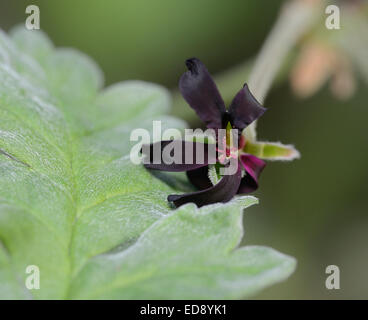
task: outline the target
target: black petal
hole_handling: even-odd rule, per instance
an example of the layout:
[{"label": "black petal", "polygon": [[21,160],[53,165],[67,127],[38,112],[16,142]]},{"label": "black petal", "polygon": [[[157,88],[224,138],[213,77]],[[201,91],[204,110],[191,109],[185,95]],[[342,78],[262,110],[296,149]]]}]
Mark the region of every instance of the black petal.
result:
[{"label": "black petal", "polygon": [[184,98],[188,103],[196,112],[200,118],[206,125],[208,128],[217,129],[222,127],[222,116],[226,111],[224,103],[218,90],[210,74],[204,64],[197,58],[187,59],[186,63],[188,71],[183,74],[179,82],[179,88]]},{"label": "black petal", "polygon": [[[212,164],[216,163],[216,145],[196,142],[177,140],[168,140],[166,141],[160,141],[156,143],[142,146],[142,154],[146,156],[143,162],[144,166],[147,168],[159,170],[175,172],[192,170]],[[168,156],[173,157],[173,159],[178,161],[171,163],[167,163]],[[157,154],[154,152],[157,147]]]},{"label": "black petal", "polygon": [[200,190],[206,189],[212,186],[212,184],[209,178],[208,177],[208,166],[206,166],[193,170],[187,171],[186,173],[189,180],[194,186]]},{"label": "black petal", "polygon": [[223,176],[221,180],[215,185],[209,188],[197,192],[189,193],[181,195],[169,195],[168,200],[174,202],[175,206],[178,207],[186,203],[193,202],[199,207],[210,204],[220,202],[227,202],[232,199],[237,192],[241,181],[241,171],[240,166],[237,172],[233,175],[227,175]]},{"label": "black petal", "polygon": [[260,105],[260,104],[251,93],[246,83],[244,86],[237,94],[234,98],[229,108],[229,113],[233,124],[237,129],[241,131],[250,124],[261,116],[262,116],[266,109]]}]

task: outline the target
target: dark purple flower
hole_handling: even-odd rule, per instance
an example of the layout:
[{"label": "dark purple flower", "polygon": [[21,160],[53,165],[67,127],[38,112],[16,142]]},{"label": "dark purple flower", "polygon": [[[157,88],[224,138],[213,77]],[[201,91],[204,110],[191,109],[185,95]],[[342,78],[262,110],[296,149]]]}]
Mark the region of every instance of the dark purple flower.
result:
[{"label": "dark purple flower", "polygon": [[[189,202],[194,202],[198,207],[217,202],[226,202],[232,199],[235,194],[244,194],[252,192],[257,189],[259,176],[265,166],[265,162],[254,155],[243,151],[247,142],[241,132],[249,125],[263,114],[267,110],[259,104],[246,85],[237,93],[227,110],[219,92],[212,78],[204,64],[198,58],[193,58],[186,61],[188,71],[183,74],[179,83],[180,90],[184,98],[210,130],[214,129],[217,141],[215,153],[209,151],[210,144],[199,145],[199,142],[179,141],[162,141],[142,148],[144,155],[149,153],[150,157],[145,164],[145,168],[168,171],[186,171],[189,181],[200,190],[199,191],[180,195],[170,195],[167,200],[174,203],[176,207]],[[177,163],[166,164],[161,161],[154,163],[152,155],[156,146],[162,149],[173,143],[171,151],[175,151],[175,146],[182,147],[182,151],[177,158]],[[230,175],[220,176],[219,182],[214,184],[210,180],[208,171],[210,166],[225,167],[230,159],[236,159],[236,171]],[[217,134],[220,130],[225,128],[227,133],[232,129],[237,129],[239,134],[235,136],[236,144],[229,144],[228,139],[222,142]],[[188,156],[187,149],[196,150],[197,147],[204,147],[205,161],[197,162],[195,151]],[[193,159],[193,161],[183,161],[186,159]],[[162,157],[166,156],[162,151]]]}]

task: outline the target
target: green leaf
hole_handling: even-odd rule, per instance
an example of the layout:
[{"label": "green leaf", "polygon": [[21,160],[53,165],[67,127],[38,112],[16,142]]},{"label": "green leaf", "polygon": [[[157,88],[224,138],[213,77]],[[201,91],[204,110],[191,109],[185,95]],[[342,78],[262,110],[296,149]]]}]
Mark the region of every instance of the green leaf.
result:
[{"label": "green leaf", "polygon": [[[134,142],[129,141],[131,131],[136,128],[152,129],[152,119],[163,120],[163,128],[184,128],[186,123],[165,115],[169,110],[170,100],[167,90],[157,85],[136,81],[123,82],[102,90],[103,79],[101,71],[87,56],[70,49],[56,49],[41,31],[27,31],[20,26],[11,32],[11,39],[1,31],[0,41],[0,299],[123,298],[242,298],[287,277],[295,267],[294,259],[263,247],[248,247],[236,249],[242,236],[242,209],[256,202],[254,197],[242,197],[225,204],[217,204],[198,209],[192,203],[173,211],[165,198],[183,183],[166,183],[176,180],[179,175],[164,179],[131,162],[129,154]],[[25,287],[26,267],[36,265],[40,271],[40,290],[30,290]]]},{"label": "green leaf", "polygon": [[244,196],[224,205],[220,204],[208,206],[199,210],[194,204],[187,204],[154,224],[128,249],[105,254],[91,260],[73,283],[71,293],[72,298],[140,299],[158,298],[189,299],[227,298],[232,299],[251,295],[268,285],[285,278],[292,272],[295,266],[294,260],[269,248],[254,246],[243,247],[234,251],[242,236],[242,209],[257,202],[256,198]]}]

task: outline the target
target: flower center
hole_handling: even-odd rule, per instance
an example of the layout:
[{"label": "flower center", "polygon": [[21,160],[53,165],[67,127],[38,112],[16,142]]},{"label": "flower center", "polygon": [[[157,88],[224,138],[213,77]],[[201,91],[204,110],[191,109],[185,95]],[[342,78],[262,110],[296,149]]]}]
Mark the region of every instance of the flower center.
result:
[{"label": "flower center", "polygon": [[236,159],[237,159],[239,155],[239,151],[242,147],[244,144],[244,138],[245,137],[241,136],[238,146],[235,146],[234,141],[237,137],[234,138],[234,135],[232,131],[232,127],[230,122],[228,122],[226,129],[226,134],[218,144],[218,148],[216,149],[219,153],[218,160],[221,164],[224,164],[228,162],[231,158]]}]

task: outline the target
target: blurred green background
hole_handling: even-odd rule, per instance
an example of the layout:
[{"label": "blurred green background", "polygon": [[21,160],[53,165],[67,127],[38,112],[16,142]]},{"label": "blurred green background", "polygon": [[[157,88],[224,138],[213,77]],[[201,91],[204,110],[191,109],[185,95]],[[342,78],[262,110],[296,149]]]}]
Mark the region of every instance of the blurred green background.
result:
[{"label": "blurred green background", "polygon": [[[302,155],[302,159],[289,163],[269,163],[261,178],[261,185],[256,194],[260,199],[260,204],[247,210],[244,217],[245,231],[244,243],[266,245],[298,258],[297,271],[285,282],[263,291],[257,298],[287,299],[328,299],[343,298],[368,299],[368,248],[367,183],[368,179],[367,88],[358,76],[358,88],[354,96],[346,101],[337,100],[325,86],[316,94],[306,99],[297,98],[292,92],[286,79],[273,88],[268,96],[265,105],[270,108],[258,124],[258,134],[261,139],[295,144]],[[105,73],[106,85],[128,79],[139,79],[159,83],[175,91],[178,80],[184,69],[184,59],[195,56],[203,60],[212,73],[218,73],[247,60],[256,55],[275,21],[283,1],[234,0],[230,1],[196,0],[179,1],[107,0],[81,0],[45,1],[1,0],[0,5],[0,27],[5,30],[26,20],[25,8],[29,4],[38,4],[41,14],[41,27],[51,38],[56,46],[71,46],[83,51],[97,61]],[[326,267],[332,264],[339,266],[341,274],[341,290],[329,290],[325,289]],[[189,113],[189,121],[192,125],[197,122]],[[242,84],[234,85],[234,94]],[[177,115],[183,110],[173,110]]]}]

